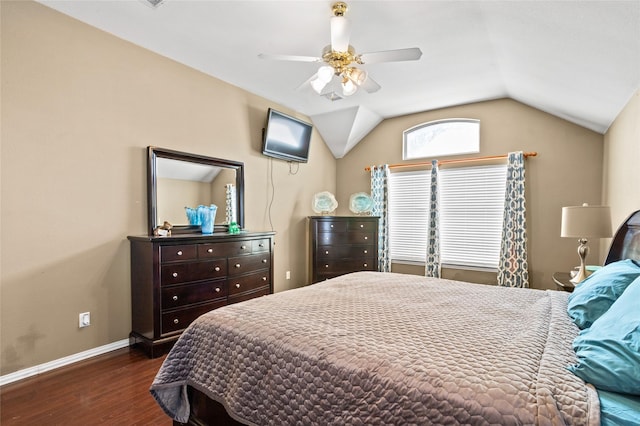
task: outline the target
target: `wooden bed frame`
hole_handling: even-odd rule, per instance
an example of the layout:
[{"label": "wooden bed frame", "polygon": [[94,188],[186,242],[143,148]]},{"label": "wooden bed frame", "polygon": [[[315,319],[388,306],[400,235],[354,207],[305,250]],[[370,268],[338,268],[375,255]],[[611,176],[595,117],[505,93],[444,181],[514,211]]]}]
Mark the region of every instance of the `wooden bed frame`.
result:
[{"label": "wooden bed frame", "polygon": [[[189,386],[188,391],[189,398],[191,405],[191,413],[188,425],[201,426],[209,425],[232,426],[242,425],[244,424],[232,418],[226,411],[222,404],[209,398],[203,393]],[[640,259],[640,209],[628,217],[626,221],[622,224],[616,233],[612,241],[609,252],[604,263],[605,265],[619,260],[630,259]],[[179,426],[185,424],[174,421],[173,426]]]}]

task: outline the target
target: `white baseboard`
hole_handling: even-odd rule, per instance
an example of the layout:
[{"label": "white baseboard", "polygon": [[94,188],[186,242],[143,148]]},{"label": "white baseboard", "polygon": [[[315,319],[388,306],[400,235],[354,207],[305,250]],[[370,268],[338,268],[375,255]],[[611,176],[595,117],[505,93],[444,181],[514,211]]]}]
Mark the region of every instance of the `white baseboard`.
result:
[{"label": "white baseboard", "polygon": [[129,346],[130,342],[129,339],[125,339],[95,348],[62,358],[32,367],[14,372],[6,375],[0,376],[0,386],[4,385],[33,376],[80,361],[88,359],[111,351]]}]

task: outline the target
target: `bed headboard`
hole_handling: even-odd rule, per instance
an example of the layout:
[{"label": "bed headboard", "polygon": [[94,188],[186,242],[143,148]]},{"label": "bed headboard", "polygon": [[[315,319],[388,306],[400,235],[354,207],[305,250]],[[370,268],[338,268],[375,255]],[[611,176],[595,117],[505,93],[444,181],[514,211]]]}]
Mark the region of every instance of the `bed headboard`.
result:
[{"label": "bed headboard", "polygon": [[610,249],[604,264],[606,265],[615,261],[629,259],[640,260],[640,209],[629,216],[627,220],[622,224],[616,233],[612,241]]}]

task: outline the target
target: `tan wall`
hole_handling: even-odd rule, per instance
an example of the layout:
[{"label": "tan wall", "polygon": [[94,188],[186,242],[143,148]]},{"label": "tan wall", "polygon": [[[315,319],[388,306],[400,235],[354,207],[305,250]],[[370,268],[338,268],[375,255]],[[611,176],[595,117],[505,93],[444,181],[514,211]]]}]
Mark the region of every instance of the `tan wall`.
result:
[{"label": "tan wall", "polygon": [[615,226],[621,223],[633,212],[640,209],[640,175],[638,171],[640,164],[640,89],[632,97],[605,134],[604,177],[603,203],[611,206],[612,221]]},{"label": "tan wall", "polygon": [[[603,144],[604,136],[509,99],[502,99],[421,113],[385,120],[342,159],[338,160],[337,177],[339,184],[337,196],[341,214],[348,214],[348,203],[344,202],[353,192],[370,191],[370,176],[363,169],[370,164],[402,163],[402,131],[418,124],[438,119],[453,118],[472,118],[481,120],[481,156],[504,154],[511,151],[537,151],[539,156],[526,160],[527,213],[530,283],[533,288],[555,288],[551,276],[556,271],[567,271],[578,263],[577,241],[560,237],[561,207],[569,205],[578,205],[584,202],[599,204],[601,197],[601,183]],[[477,273],[467,271],[443,270],[443,277],[486,283],[495,282],[495,274]],[[392,270],[401,272],[423,274],[423,268],[394,265]],[[600,263],[598,245],[593,243],[588,263]]]},{"label": "tan wall", "polygon": [[[275,288],[278,292],[306,283],[305,216],[312,214],[310,200],[315,192],[336,189],[335,160],[316,131],[313,135],[309,164],[301,164],[298,173],[292,176],[287,163],[261,156],[261,132],[270,106],[295,114],[268,101],[90,27],[36,3],[3,1],[1,5],[2,134],[1,182],[2,186],[1,227],[1,374],[6,374],[127,338],[130,328],[130,273],[128,235],[146,233],[146,146],[150,145],[244,162],[246,171],[246,227],[251,230],[276,230]],[[90,310],[92,326],[78,330],[78,313]],[[268,213],[272,174],[276,200]],[[291,270],[291,281],[285,280],[285,270]]]}]

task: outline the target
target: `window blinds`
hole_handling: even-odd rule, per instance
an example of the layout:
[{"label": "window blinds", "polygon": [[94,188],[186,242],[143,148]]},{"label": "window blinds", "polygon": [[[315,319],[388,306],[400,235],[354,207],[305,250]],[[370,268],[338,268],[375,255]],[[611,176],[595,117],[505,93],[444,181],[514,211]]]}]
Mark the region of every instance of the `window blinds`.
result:
[{"label": "window blinds", "polygon": [[458,265],[494,269],[498,267],[505,194],[506,164],[487,166],[441,169],[439,175],[441,260],[442,264],[452,266]]},{"label": "window blinds", "polygon": [[[505,192],[506,164],[496,165],[439,169],[440,233],[441,264],[451,267],[467,267],[497,270],[498,265]],[[391,173],[389,181],[389,220],[390,254],[393,262],[425,263],[430,191],[430,171],[418,171]]]},{"label": "window blinds", "polygon": [[396,262],[411,262],[424,263],[426,256],[426,247],[429,207],[430,185],[430,171],[419,171],[391,173],[389,180],[389,226],[390,258]]}]

